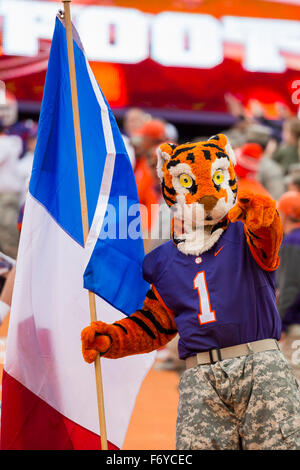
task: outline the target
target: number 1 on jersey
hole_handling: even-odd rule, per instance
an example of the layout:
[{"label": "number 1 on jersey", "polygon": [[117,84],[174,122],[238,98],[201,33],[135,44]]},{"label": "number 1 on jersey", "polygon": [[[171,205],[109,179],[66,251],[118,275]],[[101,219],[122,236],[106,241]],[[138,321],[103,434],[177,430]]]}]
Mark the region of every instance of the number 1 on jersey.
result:
[{"label": "number 1 on jersey", "polygon": [[194,281],[194,289],[197,289],[198,295],[199,295],[200,313],[198,316],[199,321],[201,325],[212,322],[216,321],[215,311],[211,310],[210,300],[206,281],[205,272],[201,271],[195,276]]}]

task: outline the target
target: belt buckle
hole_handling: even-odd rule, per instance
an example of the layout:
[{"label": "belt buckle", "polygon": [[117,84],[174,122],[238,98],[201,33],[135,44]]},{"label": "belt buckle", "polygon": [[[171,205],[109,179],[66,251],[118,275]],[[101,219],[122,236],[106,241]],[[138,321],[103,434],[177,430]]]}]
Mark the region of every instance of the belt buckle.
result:
[{"label": "belt buckle", "polygon": [[[221,349],[217,348],[213,348],[215,349],[212,349],[208,351],[209,353],[210,363],[213,364],[214,364],[219,361],[222,361]],[[217,356],[217,360],[215,361],[213,357],[213,351],[216,351]]]}]

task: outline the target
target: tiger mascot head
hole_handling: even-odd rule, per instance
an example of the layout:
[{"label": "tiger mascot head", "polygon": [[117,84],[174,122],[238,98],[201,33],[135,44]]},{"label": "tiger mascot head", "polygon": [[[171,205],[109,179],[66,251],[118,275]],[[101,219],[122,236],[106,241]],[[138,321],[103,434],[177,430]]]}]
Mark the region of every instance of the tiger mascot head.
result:
[{"label": "tiger mascot head", "polygon": [[172,237],[179,250],[186,254],[198,255],[212,247],[229,223],[226,216],[235,203],[237,194],[237,183],[234,170],[235,160],[235,155],[225,135],[219,134],[206,141],[177,145],[166,143],[159,146],[157,153],[158,158],[157,167],[158,175],[161,181],[163,195],[167,205],[175,212],[172,224]]}]

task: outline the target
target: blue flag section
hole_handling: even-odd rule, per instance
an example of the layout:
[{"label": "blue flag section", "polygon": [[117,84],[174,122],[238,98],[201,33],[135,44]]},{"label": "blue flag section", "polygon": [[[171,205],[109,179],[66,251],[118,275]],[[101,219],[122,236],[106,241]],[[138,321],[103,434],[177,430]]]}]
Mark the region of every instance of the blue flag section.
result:
[{"label": "blue flag section", "polygon": [[[143,240],[141,235],[138,197],[133,170],[120,132],[111,110],[90,68],[76,31],[73,28],[73,39],[84,166],[90,231],[85,249],[87,258],[84,279],[84,287],[97,294],[125,314],[129,314],[142,306],[148,284],[142,279],[142,264],[144,256]],[[76,155],[65,27],[62,21],[57,17],[51,48],[39,124],[39,130],[32,173],[29,190],[32,196],[43,205],[56,222],[80,245],[84,246]]]}]

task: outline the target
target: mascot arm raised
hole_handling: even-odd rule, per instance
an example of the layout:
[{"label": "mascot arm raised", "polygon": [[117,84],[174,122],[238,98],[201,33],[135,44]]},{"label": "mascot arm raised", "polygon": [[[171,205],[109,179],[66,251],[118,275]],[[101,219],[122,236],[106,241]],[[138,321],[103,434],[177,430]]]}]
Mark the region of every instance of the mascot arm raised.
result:
[{"label": "mascot arm raised", "polygon": [[242,221],[244,224],[244,229],[247,242],[253,257],[261,268],[268,271],[273,271],[278,267],[279,263],[278,253],[282,238],[282,226],[279,214],[276,208],[276,202],[270,198],[266,196],[255,194],[249,191],[240,191],[237,202],[233,208],[229,211],[228,215],[230,222]]},{"label": "mascot arm raised", "polygon": [[81,336],[83,356],[86,362],[91,363],[95,360],[98,354],[104,357],[114,359],[136,354],[146,353],[157,349],[168,343],[177,333],[177,329],[174,320],[174,314],[168,309],[162,303],[155,292],[155,288],[152,287],[146,295],[143,308],[123,319],[112,324],[108,324],[100,321],[92,322],[91,325],[82,330]]}]

